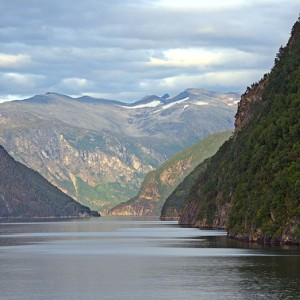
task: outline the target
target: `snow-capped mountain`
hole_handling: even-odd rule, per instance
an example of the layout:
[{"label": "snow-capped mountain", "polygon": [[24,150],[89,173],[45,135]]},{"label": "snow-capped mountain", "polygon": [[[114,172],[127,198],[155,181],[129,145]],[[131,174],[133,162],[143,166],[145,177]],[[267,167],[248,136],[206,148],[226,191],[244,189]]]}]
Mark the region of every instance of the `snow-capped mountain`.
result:
[{"label": "snow-capped mountain", "polygon": [[74,98],[53,93],[38,95],[28,99],[2,103],[0,107],[0,143],[17,159],[39,172],[51,182],[82,203],[88,205],[94,209],[104,210],[130,198],[135,195],[145,174],[162,163],[166,159],[183,149],[211,134],[233,128],[234,124],[234,117],[237,108],[236,104],[240,96],[234,93],[223,94],[199,89],[188,89],[175,96],[165,95],[161,97],[150,95],[134,103],[124,103],[117,101],[87,97]]}]

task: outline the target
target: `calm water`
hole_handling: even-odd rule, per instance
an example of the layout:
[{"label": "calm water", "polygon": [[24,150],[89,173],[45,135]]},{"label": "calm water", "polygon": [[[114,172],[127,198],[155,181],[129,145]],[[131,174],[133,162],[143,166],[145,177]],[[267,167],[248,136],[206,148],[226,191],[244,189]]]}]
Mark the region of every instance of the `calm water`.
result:
[{"label": "calm water", "polygon": [[224,231],[206,231],[190,228],[182,228],[174,222],[161,222],[152,218],[140,219],[102,217],[98,219],[49,222],[0,223],[0,299],[44,300],[109,299],[143,300],[170,299],[300,299],[300,249],[265,248],[247,245],[226,239]]}]

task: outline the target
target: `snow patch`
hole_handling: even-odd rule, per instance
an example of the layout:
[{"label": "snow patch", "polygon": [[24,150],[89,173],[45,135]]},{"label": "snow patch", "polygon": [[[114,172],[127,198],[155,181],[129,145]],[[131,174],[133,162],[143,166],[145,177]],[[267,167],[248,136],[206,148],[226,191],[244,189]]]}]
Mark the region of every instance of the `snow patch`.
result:
[{"label": "snow patch", "polygon": [[161,110],[164,110],[169,108],[175,105],[177,102],[172,102],[174,103],[170,103],[168,104],[163,106]]},{"label": "snow patch", "polygon": [[186,97],[186,98],[179,100],[175,102],[170,103],[163,106],[162,107],[161,109],[154,111],[154,113],[157,113],[167,109],[177,104],[179,104],[185,101],[189,100],[189,97]]},{"label": "snow patch", "polygon": [[132,106],[120,106],[128,109],[133,109],[146,108],[150,108],[148,107],[152,108],[156,107],[161,104],[161,101],[157,100],[155,100],[153,101],[148,103]]},{"label": "snow patch", "polygon": [[162,109],[163,110],[167,109],[173,106],[174,105],[179,104],[185,101],[189,100],[189,97],[186,97],[186,98],[179,100],[175,102],[170,103],[163,106]]},{"label": "snow patch", "polygon": [[189,97],[187,97],[185,98],[180,100],[174,103],[180,103],[184,101],[189,100]]},{"label": "snow patch", "polygon": [[199,105],[209,105],[209,103],[204,101],[197,101],[195,102],[194,103],[194,104]]},{"label": "snow patch", "polygon": [[185,101],[190,99],[190,97],[186,97],[186,98],[179,100],[175,102],[170,103],[165,105],[160,109],[155,111],[155,113],[157,113],[169,108],[177,104],[179,104]]},{"label": "snow patch", "polygon": [[183,111],[184,110],[188,107],[189,107],[189,104],[185,105],[184,105]]}]

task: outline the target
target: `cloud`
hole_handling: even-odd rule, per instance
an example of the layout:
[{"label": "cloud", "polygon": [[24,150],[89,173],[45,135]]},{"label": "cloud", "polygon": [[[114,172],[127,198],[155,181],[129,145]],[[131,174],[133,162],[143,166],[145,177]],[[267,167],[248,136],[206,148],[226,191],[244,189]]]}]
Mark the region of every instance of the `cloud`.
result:
[{"label": "cloud", "polygon": [[[2,91],[2,95],[0,95],[0,98],[6,98],[10,95],[18,94],[20,95],[24,94],[25,95],[31,94],[32,89],[39,92],[47,85],[47,81],[45,76],[41,75],[30,74],[26,73],[26,74],[11,72],[5,73],[0,74],[0,90]],[[13,93],[10,92],[13,91]]]},{"label": "cloud", "polygon": [[190,0],[180,1],[182,0],[160,0],[155,2],[158,5],[176,10],[182,11],[184,10],[193,11],[197,10],[198,11],[210,11],[208,12],[217,11],[224,11],[239,7],[239,8],[247,6],[248,1],[236,0],[229,0],[225,1],[213,0],[208,1]]},{"label": "cloud", "polygon": [[234,92],[242,86],[245,88],[241,92],[245,92],[248,82],[252,83],[258,81],[262,76],[264,70],[258,69],[256,70],[242,70],[222,71],[208,72],[200,74],[183,74],[165,78],[161,80],[145,80],[140,82],[140,86],[145,90],[175,90],[173,89],[183,90],[190,87],[200,86],[205,86],[209,90],[215,91],[222,90],[220,91]]},{"label": "cloud", "polygon": [[0,96],[0,103],[6,102],[9,101],[18,100],[22,100],[26,98],[28,98],[32,95],[29,95],[25,96],[24,94],[20,95],[15,94],[13,95],[8,94],[4,96]]},{"label": "cloud", "polygon": [[84,78],[78,78],[74,77],[72,78],[66,78],[62,79],[60,83],[55,87],[55,90],[62,91],[64,91],[71,95],[75,95],[84,93],[89,92],[92,87],[93,87],[94,83]]},{"label": "cloud", "polygon": [[10,99],[10,95],[32,95],[49,91],[75,95],[99,95],[108,98],[131,101],[141,98],[146,94],[174,94],[188,87],[216,89],[220,91],[234,90],[242,93],[248,85],[257,80],[272,67],[275,55],[280,46],[287,42],[292,25],[298,17],[299,1],[259,0],[248,1],[244,0],[213,0],[207,1],[187,0],[183,2],[178,0],[119,0],[103,1],[95,0],[79,1],[1,0],[0,36],[0,98]]},{"label": "cloud", "polygon": [[20,54],[16,55],[1,53],[0,54],[0,69],[7,68],[20,68],[30,64],[31,62],[31,60],[29,56]]},{"label": "cloud", "polygon": [[166,67],[178,67],[187,68],[194,67],[198,69],[210,69],[214,67],[230,66],[238,68],[238,66],[245,68],[252,67],[258,64],[262,64],[265,58],[263,55],[259,55],[243,51],[236,49],[226,49],[214,48],[208,49],[204,48],[200,49],[196,48],[179,48],[175,49],[169,49],[163,52],[163,58],[150,57],[149,66]]}]

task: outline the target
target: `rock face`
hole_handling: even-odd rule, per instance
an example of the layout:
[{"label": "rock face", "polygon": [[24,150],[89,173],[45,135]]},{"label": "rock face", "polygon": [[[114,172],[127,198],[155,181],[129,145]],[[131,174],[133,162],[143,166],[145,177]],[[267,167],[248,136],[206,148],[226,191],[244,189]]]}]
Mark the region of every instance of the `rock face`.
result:
[{"label": "rock face", "polygon": [[264,89],[265,86],[268,81],[269,76],[270,75],[266,74],[264,76],[258,83],[254,83],[251,87],[251,88],[248,87],[246,92],[241,96],[241,100],[238,104],[238,108],[237,113],[235,117],[235,128],[234,137],[237,138],[238,134],[246,124],[250,121],[253,116],[254,111],[253,108],[258,102],[262,101],[262,97]]},{"label": "rock face", "polygon": [[[178,184],[183,180],[185,176],[191,172],[197,165],[215,153],[219,148],[230,136],[232,132],[230,131],[215,134],[208,137],[194,145],[182,151],[165,162],[157,169],[148,173],[144,180],[137,196],[124,203],[118,205],[110,210],[108,214],[115,215],[160,215],[162,207],[167,198]],[[172,212],[168,211],[168,219],[176,219],[178,216],[178,210],[172,208]]]},{"label": "rock face", "polygon": [[28,168],[24,165],[14,160],[1,145],[0,148],[0,217],[4,217],[8,218],[12,217],[25,218],[52,217],[77,217],[98,216],[98,212],[93,212],[87,207],[83,206],[75,201],[48,182],[36,172]]},{"label": "rock face", "polygon": [[53,184],[81,203],[104,213],[109,209],[121,202],[130,199],[136,195],[144,177],[147,173],[157,167],[169,157],[212,133],[223,131],[233,127],[234,117],[238,95],[231,93],[225,95],[198,89],[189,89],[174,97],[164,96],[165,97],[149,96],[133,104],[125,104],[120,102],[87,97],[73,98],[53,93],[48,93],[20,101],[13,101],[0,104],[0,141],[14,158],[37,171]]},{"label": "rock face", "polygon": [[281,47],[275,60],[275,64],[269,75],[265,75],[259,83],[255,84],[242,96],[235,122],[236,127],[234,137],[224,144],[197,175],[185,197],[186,202],[180,216],[180,223],[201,227],[226,228],[230,237],[251,241],[300,244],[300,198],[299,189],[300,175],[299,171],[300,161],[300,115],[299,98],[300,76],[300,18],[293,27],[291,37],[286,47]]},{"label": "rock face", "polygon": [[[56,124],[52,126],[45,126],[42,128],[29,128],[16,132],[6,131],[4,137],[8,137],[12,152],[16,158],[29,166],[35,166],[35,169],[66,193],[85,204],[95,209],[101,208],[105,210],[108,200],[110,204],[117,203],[119,198],[129,198],[138,188],[140,184],[140,176],[153,168],[149,163],[150,160],[155,158],[159,161],[163,160],[162,154],[156,153],[150,149],[140,148],[140,152],[146,151],[139,157],[126,148],[125,143],[120,139],[96,132],[79,129],[76,130],[76,136],[73,137],[75,129]],[[87,143],[92,140],[94,144],[90,149],[85,144],[81,146],[81,143]],[[138,143],[133,146],[138,148]]]}]

